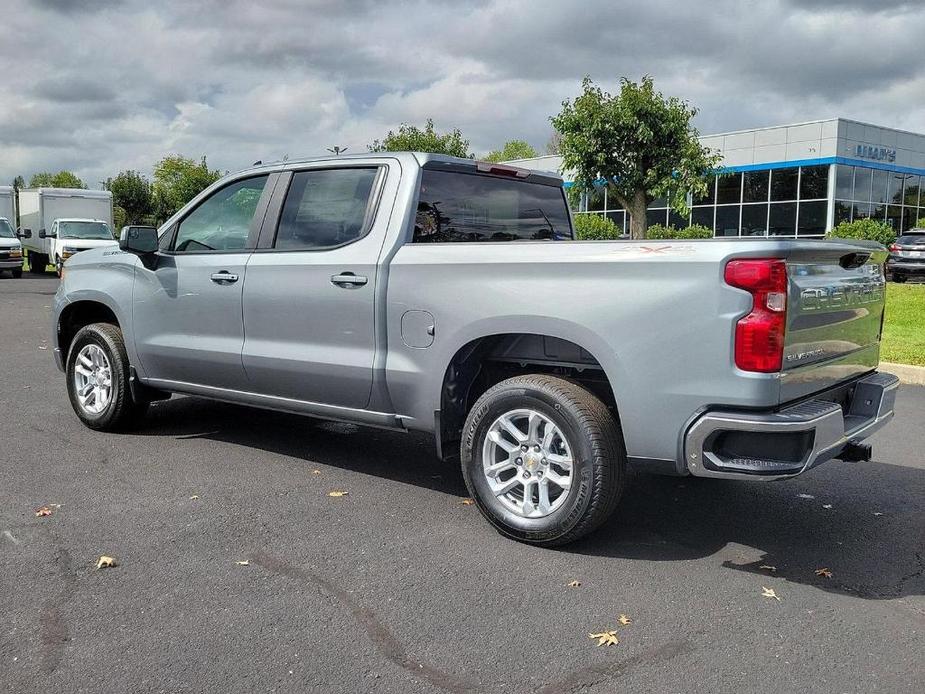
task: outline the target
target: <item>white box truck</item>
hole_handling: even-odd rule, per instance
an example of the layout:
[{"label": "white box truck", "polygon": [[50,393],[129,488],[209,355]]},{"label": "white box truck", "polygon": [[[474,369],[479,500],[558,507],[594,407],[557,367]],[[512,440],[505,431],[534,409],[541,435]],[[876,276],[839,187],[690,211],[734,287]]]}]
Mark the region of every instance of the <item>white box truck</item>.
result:
[{"label": "white box truck", "polygon": [[80,251],[101,246],[118,244],[112,232],[113,217],[112,194],[108,191],[95,191],[80,189],[38,188],[20,190],[18,197],[20,220],[19,235],[28,253],[30,271],[43,273],[49,263],[53,263],[59,275],[66,260]]},{"label": "white box truck", "polygon": [[0,219],[5,219],[15,228],[17,224],[16,215],[16,199],[13,187],[9,186],[0,186]]}]

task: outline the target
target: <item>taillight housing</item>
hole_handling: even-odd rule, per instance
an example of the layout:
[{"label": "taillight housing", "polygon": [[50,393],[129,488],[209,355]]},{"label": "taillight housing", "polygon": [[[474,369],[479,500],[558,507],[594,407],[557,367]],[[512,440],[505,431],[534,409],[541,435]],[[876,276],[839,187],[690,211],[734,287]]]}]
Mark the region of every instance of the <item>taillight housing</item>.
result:
[{"label": "taillight housing", "polygon": [[902,251],[902,247],[898,244],[894,243],[889,246],[888,250],[892,252]]},{"label": "taillight housing", "polygon": [[738,368],[747,371],[766,373],[778,372],[782,368],[786,319],[787,289],[788,285],[786,264],[783,259],[772,258],[768,259],[742,259],[729,261],[725,268],[724,278],[727,285],[748,291],[752,295],[753,303],[751,312],[737,322],[735,330],[735,345],[734,349],[735,363]]}]

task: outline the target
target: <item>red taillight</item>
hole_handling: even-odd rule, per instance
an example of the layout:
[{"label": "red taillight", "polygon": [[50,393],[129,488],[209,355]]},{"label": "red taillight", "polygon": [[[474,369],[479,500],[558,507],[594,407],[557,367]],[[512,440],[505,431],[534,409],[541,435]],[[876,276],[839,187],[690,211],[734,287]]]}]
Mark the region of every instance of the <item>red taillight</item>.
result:
[{"label": "red taillight", "polygon": [[894,252],[901,251],[903,247],[899,245],[895,243],[894,243],[889,246],[889,251]]},{"label": "red taillight", "polygon": [[737,322],[735,333],[735,364],[742,370],[767,373],[781,371],[786,320],[787,274],[785,261],[781,259],[743,259],[730,261],[725,268],[725,282],[731,286],[745,290],[752,294],[753,304],[751,312]]}]

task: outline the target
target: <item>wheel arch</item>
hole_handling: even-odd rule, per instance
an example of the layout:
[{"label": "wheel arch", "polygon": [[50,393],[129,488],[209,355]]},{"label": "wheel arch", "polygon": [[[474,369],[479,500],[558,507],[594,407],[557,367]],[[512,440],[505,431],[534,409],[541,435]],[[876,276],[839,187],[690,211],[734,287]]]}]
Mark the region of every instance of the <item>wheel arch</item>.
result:
[{"label": "wheel arch", "polygon": [[66,363],[70,347],[74,337],[81,328],[93,323],[107,323],[115,325],[124,331],[123,325],[113,307],[97,298],[84,298],[67,303],[62,309],[56,320],[56,332],[57,346],[61,353],[64,362]]}]

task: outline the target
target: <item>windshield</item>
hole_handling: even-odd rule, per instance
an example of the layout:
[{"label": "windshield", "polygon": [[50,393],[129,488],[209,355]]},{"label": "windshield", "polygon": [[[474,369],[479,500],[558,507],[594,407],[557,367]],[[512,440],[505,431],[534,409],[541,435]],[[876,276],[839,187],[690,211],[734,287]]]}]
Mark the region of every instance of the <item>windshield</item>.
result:
[{"label": "windshield", "polygon": [[0,238],[16,238],[15,234],[8,220],[4,219],[0,219]]},{"label": "windshield", "polygon": [[103,222],[91,222],[60,222],[58,226],[58,238],[105,240],[111,240],[114,238],[108,225]]},{"label": "windshield", "polygon": [[905,235],[898,238],[896,243],[899,245],[908,245],[925,246],[925,234],[920,235]]}]

